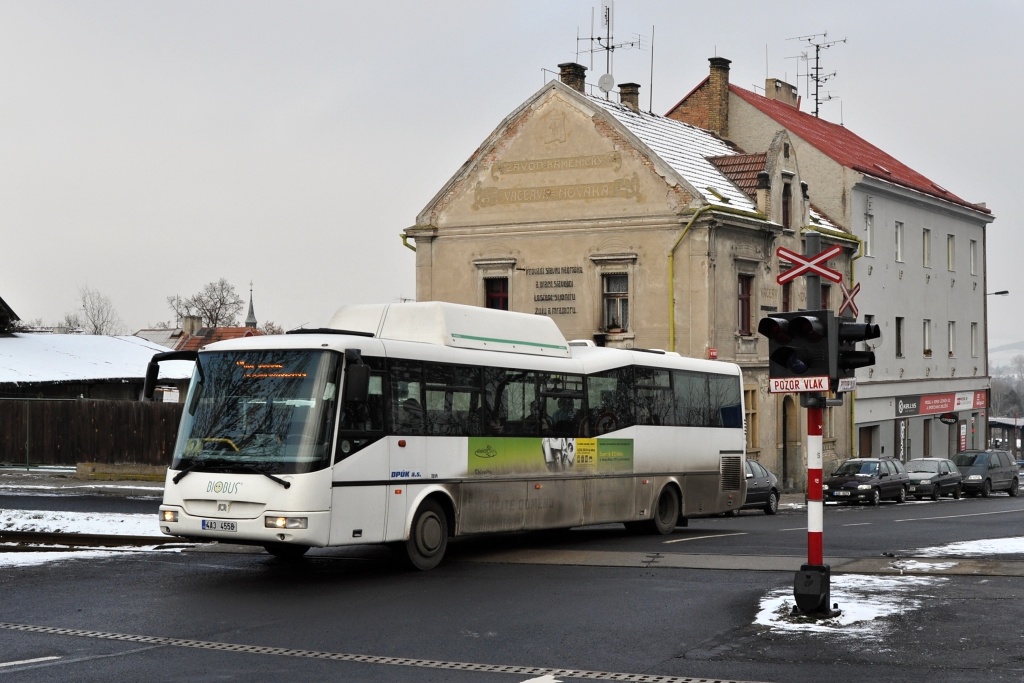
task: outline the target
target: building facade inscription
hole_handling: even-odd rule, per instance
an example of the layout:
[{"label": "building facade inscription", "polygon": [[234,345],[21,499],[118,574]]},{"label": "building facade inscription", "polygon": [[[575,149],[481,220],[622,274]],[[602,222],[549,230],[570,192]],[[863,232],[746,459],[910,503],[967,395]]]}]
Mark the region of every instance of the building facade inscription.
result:
[{"label": "building facade inscription", "polygon": [[641,200],[638,176],[634,173],[631,177],[605,182],[514,188],[483,187],[482,183],[477,183],[474,192],[474,202],[472,207],[475,211],[481,208],[503,205],[555,201],[619,198]]},{"label": "building facade inscription", "polygon": [[533,291],[534,313],[538,315],[577,315],[577,306],[576,279],[567,276],[583,274],[583,267],[579,265],[565,265],[561,266],[525,268],[526,276],[538,278],[533,282]]},{"label": "building facade inscription", "polygon": [[498,179],[501,175],[561,171],[570,171],[583,169],[610,168],[617,171],[621,168],[621,155],[618,151],[609,153],[545,159],[505,161],[493,164],[491,169],[492,177]]}]

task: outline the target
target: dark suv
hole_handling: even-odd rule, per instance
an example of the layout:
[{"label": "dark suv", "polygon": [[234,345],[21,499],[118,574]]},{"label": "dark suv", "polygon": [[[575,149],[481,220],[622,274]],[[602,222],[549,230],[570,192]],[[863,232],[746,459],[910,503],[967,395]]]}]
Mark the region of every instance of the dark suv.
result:
[{"label": "dark suv", "polygon": [[1017,496],[1019,484],[1019,467],[1007,451],[999,450],[968,450],[957,453],[952,459],[963,476],[963,490],[969,495],[980,495],[987,498],[991,492],[1004,490],[1011,496]]},{"label": "dark suv", "polygon": [[837,502],[866,502],[876,506],[882,499],[892,499],[899,503],[905,502],[910,481],[905,466],[901,461],[890,458],[857,458],[844,461],[823,484],[823,500]]}]

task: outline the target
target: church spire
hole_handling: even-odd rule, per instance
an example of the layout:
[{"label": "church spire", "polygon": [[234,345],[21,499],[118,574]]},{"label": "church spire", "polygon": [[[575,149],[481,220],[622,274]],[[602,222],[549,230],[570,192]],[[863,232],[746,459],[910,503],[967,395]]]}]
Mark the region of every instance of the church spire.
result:
[{"label": "church spire", "polygon": [[253,329],[257,328],[257,320],[254,313],[252,290],[252,281],[250,281],[250,293],[248,314],[245,322],[245,326]]}]

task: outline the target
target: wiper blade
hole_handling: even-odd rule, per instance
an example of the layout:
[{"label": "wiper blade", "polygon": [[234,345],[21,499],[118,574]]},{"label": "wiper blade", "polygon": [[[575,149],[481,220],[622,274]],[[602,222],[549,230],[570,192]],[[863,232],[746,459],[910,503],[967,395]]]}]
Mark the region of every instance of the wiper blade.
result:
[{"label": "wiper blade", "polygon": [[220,459],[209,460],[201,459],[195,459],[185,466],[173,477],[172,482],[176,484],[189,473],[193,471],[201,471],[206,469],[211,466],[226,465],[227,461]]},{"label": "wiper blade", "polygon": [[229,471],[240,471],[260,474],[283,486],[286,489],[290,488],[291,482],[287,481],[253,465],[245,464],[234,464],[229,467]]}]

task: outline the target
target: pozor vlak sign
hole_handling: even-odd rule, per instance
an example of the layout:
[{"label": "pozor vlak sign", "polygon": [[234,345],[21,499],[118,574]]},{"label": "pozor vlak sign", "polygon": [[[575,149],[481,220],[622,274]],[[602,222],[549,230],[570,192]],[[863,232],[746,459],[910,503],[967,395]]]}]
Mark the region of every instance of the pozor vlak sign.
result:
[{"label": "pozor vlak sign", "polygon": [[817,377],[781,378],[769,378],[770,386],[770,393],[799,393],[816,392],[825,393],[830,391],[830,384],[828,376],[815,376]]}]

